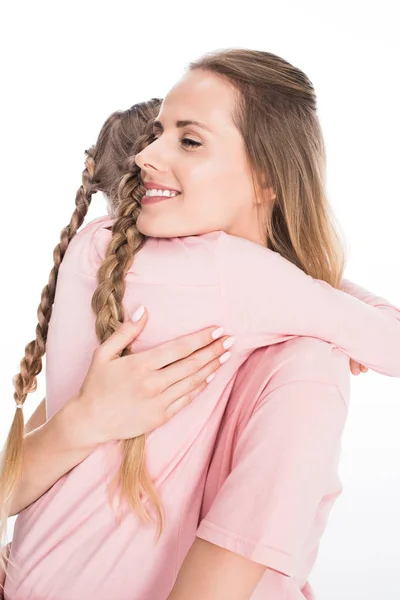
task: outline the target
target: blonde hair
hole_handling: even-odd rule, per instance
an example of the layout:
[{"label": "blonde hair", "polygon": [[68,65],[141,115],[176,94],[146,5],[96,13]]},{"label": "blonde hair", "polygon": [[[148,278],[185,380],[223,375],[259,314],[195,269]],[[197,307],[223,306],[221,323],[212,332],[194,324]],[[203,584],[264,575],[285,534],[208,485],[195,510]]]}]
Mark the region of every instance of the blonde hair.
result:
[{"label": "blonde hair", "polygon": [[[210,72],[230,82],[237,91],[237,101],[232,119],[243,136],[258,198],[262,198],[263,189],[267,186],[274,189],[277,197],[265,213],[264,223],[266,246],[275,251],[313,277],[339,288],[345,264],[345,255],[325,191],[325,151],[323,138],[316,110],[316,97],[312,84],[303,72],[283,59],[271,53],[251,50],[231,49],[208,54],[189,65],[189,70],[200,69]],[[122,303],[125,289],[124,276],[146,239],[137,229],[136,222],[140,209],[140,199],[144,192],[133,156],[128,156],[124,165],[128,170],[119,183],[114,209],[115,220],[105,258],[98,272],[98,287],[92,299],[92,307],[96,315],[96,333],[100,342],[106,340],[125,318]],[[69,226],[62,232],[61,243],[56,250],[57,262],[42,295],[36,340],[26,347],[20,374],[14,378],[16,402],[23,402],[28,392],[36,390],[36,375],[41,371],[41,358],[45,351],[46,334],[53,301],[57,270],[70,240],[82,222],[90,201],[91,192],[100,188],[95,186],[99,168],[95,151],[89,151],[83,185],[77,197],[77,206]],[[163,509],[155,487],[147,472],[145,462],[145,434],[130,440],[123,440],[123,458],[116,477],[120,479],[122,492],[128,503],[144,522],[149,520],[141,500],[145,493],[156,509],[158,525],[156,542],[163,531]],[[0,470],[1,504],[1,522],[4,529],[11,496],[15,488],[20,468],[23,433],[23,412],[17,410],[6,444]],[[149,127],[138,142],[136,153],[154,139]],[[115,171],[115,180],[110,179],[108,193],[120,174]],[[115,144],[120,134],[116,128]]]}]

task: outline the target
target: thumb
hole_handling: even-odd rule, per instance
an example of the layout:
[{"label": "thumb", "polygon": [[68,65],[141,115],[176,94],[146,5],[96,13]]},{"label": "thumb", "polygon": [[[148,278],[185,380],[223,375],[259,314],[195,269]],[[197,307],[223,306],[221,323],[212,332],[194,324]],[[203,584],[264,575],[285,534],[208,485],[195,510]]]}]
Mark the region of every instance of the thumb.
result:
[{"label": "thumb", "polygon": [[115,330],[112,334],[101,346],[106,346],[107,350],[106,354],[108,358],[118,357],[122,351],[141,333],[147,321],[147,312],[144,306],[140,306],[133,314],[130,319],[121,324],[119,328]]}]

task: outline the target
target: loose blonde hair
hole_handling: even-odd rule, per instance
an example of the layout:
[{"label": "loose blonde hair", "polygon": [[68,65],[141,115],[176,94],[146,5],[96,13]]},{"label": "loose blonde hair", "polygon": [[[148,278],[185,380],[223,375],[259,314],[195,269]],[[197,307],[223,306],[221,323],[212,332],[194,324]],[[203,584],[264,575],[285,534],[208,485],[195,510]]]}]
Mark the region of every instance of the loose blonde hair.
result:
[{"label": "loose blonde hair", "polygon": [[[277,197],[264,214],[265,246],[275,251],[313,277],[327,282],[334,287],[339,288],[345,264],[345,254],[325,192],[325,173],[326,159],[323,137],[316,109],[316,96],[311,82],[303,72],[278,56],[267,52],[239,49],[229,49],[208,54],[189,65],[189,70],[202,69],[225,79],[237,89],[237,102],[232,119],[243,136],[258,198],[262,198],[263,189],[268,186],[274,189]],[[124,276],[146,239],[137,229],[136,222],[140,209],[140,199],[144,192],[134,158],[130,155],[124,163],[128,171],[119,182],[112,236],[105,258],[98,272],[98,287],[92,299],[92,307],[96,315],[96,333],[100,343],[108,338],[124,319],[122,303],[125,289]],[[70,239],[82,222],[96,178],[96,153],[89,153],[83,186],[78,194],[79,200],[70,225],[62,232],[61,243],[56,249],[57,265],[42,295],[36,340],[26,347],[20,374],[14,378],[16,402],[23,402],[28,392],[36,390],[36,375],[41,371],[41,358],[44,354],[48,322],[50,318],[56,280],[56,273]],[[130,440],[123,440],[123,457],[117,476],[120,480],[122,493],[128,503],[144,522],[149,520],[141,499],[145,493],[155,506],[158,521],[157,542],[163,530],[163,510],[156,489],[147,472],[145,462],[145,434]],[[17,410],[6,444],[0,470],[0,487],[4,490],[1,497],[1,523],[4,528],[11,496],[15,488],[21,463],[21,453],[23,434],[23,415]],[[154,139],[149,128],[139,141],[137,152]],[[125,348],[123,355],[130,352]]]}]

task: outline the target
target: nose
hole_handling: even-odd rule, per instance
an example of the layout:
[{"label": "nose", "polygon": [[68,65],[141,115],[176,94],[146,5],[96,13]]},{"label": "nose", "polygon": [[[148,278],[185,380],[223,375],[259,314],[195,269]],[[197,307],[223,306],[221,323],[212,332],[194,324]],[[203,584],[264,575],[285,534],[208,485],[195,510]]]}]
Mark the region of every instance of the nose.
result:
[{"label": "nose", "polygon": [[158,142],[156,139],[154,142],[150,144],[139,153],[135,157],[135,162],[141,170],[149,171],[157,171],[161,172],[167,169],[162,161],[160,152],[157,148]]}]

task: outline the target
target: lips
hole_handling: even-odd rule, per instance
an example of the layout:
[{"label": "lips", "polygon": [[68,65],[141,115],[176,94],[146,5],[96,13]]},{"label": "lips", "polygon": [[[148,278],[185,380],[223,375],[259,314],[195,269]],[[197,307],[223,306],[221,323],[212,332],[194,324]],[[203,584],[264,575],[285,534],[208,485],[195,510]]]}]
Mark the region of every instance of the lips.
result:
[{"label": "lips", "polygon": [[[172,200],[176,198],[181,194],[179,193],[175,196],[170,197],[168,196],[148,196],[144,195],[141,200],[141,205],[146,205],[153,204],[167,200]],[[155,189],[159,189],[161,188],[157,188]]]},{"label": "lips", "polygon": [[169,187],[159,183],[147,181],[144,181],[143,184],[145,188],[150,190],[151,189],[162,190],[162,191],[166,190],[174,192],[181,193],[179,189]]}]

